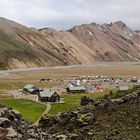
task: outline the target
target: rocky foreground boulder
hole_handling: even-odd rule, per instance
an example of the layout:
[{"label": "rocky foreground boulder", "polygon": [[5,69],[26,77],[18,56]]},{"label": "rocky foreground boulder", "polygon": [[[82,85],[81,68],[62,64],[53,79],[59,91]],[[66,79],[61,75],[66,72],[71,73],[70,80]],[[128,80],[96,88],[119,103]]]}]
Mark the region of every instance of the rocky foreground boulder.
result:
[{"label": "rocky foreground boulder", "polygon": [[5,106],[1,104],[0,105],[0,140],[46,140],[47,138],[46,134],[38,127],[31,124],[30,122],[26,121],[22,118],[20,113],[11,109],[11,108]]},{"label": "rocky foreground boulder", "polygon": [[96,100],[88,100],[89,104],[80,108],[66,113],[62,113],[59,115],[55,117],[51,116],[49,117],[45,116],[41,119],[40,124],[41,127],[45,129],[48,135],[48,139],[51,140],[139,140],[140,138],[140,92],[138,91],[137,91],[130,94],[124,96],[118,99],[114,99],[114,100],[106,98],[101,99],[94,101]]}]

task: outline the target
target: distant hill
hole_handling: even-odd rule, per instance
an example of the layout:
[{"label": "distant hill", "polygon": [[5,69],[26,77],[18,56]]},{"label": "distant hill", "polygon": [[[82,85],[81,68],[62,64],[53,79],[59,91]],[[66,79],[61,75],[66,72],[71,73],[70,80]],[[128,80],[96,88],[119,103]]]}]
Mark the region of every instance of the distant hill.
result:
[{"label": "distant hill", "polygon": [[138,31],[134,31],[121,21],[109,24],[105,24],[101,25],[95,23],[87,24],[76,26],[66,31],[57,31],[53,29],[49,28],[37,29],[27,27],[13,21],[4,18],[0,18],[0,69],[26,68],[27,67],[35,67],[47,65],[66,65],[79,64],[97,61],[140,61],[140,35]]}]

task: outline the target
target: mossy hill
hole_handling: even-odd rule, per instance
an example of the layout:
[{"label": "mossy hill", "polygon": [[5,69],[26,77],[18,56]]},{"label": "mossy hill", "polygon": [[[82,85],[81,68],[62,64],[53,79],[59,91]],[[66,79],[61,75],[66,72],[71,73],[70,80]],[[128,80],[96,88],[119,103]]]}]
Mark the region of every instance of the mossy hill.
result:
[{"label": "mossy hill", "polygon": [[45,129],[49,136],[47,137],[53,140],[57,139],[76,140],[94,140],[92,139],[99,140],[139,140],[140,138],[140,92],[139,88],[136,89],[132,91],[134,92],[128,93],[125,95],[119,96],[119,98],[111,99],[107,97],[102,98],[97,100],[90,100],[89,104],[85,106],[79,108],[68,112],[66,113],[62,113],[55,117],[51,116],[50,117],[46,117],[44,116],[40,122],[40,126]]}]

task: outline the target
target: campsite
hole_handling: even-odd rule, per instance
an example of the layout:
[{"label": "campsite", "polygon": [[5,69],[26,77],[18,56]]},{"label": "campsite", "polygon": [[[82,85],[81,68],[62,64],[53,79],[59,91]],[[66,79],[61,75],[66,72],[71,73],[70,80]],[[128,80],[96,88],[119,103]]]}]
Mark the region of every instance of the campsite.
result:
[{"label": "campsite", "polygon": [[[9,72],[8,71],[6,75],[1,72],[0,88],[1,86],[0,92],[1,102],[5,103],[5,104],[14,108],[21,112],[26,119],[35,122],[35,118],[31,119],[30,114],[25,115],[22,105],[23,100],[32,101],[36,104],[39,104],[43,106],[47,109],[47,103],[51,101],[51,108],[48,112],[48,114],[55,115],[60,112],[65,112],[80,106],[80,100],[82,96],[85,96],[93,98],[98,98],[110,93],[112,91],[114,94],[118,90],[127,90],[140,83],[139,82],[140,75],[135,75],[129,70],[137,70],[139,67],[139,65],[128,65],[131,69],[126,71],[125,66],[120,64],[115,66],[107,63],[109,66],[104,68],[110,70],[110,73],[107,75],[106,71],[102,71],[102,68],[105,66],[95,67],[94,64],[92,68],[91,65],[89,68],[78,66],[72,67],[68,69],[64,73],[64,68],[58,67],[58,68],[35,70],[24,71],[14,72]],[[40,114],[38,111],[38,115],[34,115],[39,119],[39,114],[41,115],[46,109],[42,110],[40,105]],[[113,71],[118,72],[118,68],[122,68],[118,75],[116,74],[111,75]],[[53,98],[48,98],[54,93],[57,95]],[[20,100],[20,104],[15,103]],[[33,106],[31,110],[37,107]],[[101,71],[102,75],[98,73]],[[125,68],[125,73],[123,72]],[[72,90],[68,90],[68,88],[71,89]],[[27,104],[26,106],[28,106],[28,102]],[[95,71],[96,68],[96,73]],[[8,102],[13,102],[11,103]],[[76,67],[76,71],[75,68]]]}]

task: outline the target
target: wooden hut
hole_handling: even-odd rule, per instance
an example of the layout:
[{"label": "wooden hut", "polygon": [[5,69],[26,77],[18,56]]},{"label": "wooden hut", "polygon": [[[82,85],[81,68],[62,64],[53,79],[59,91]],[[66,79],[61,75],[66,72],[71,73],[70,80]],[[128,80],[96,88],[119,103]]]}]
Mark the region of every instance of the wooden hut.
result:
[{"label": "wooden hut", "polygon": [[43,102],[59,102],[60,100],[60,96],[57,94],[58,93],[49,89],[45,89],[45,90],[39,92],[38,97],[39,100]]}]

